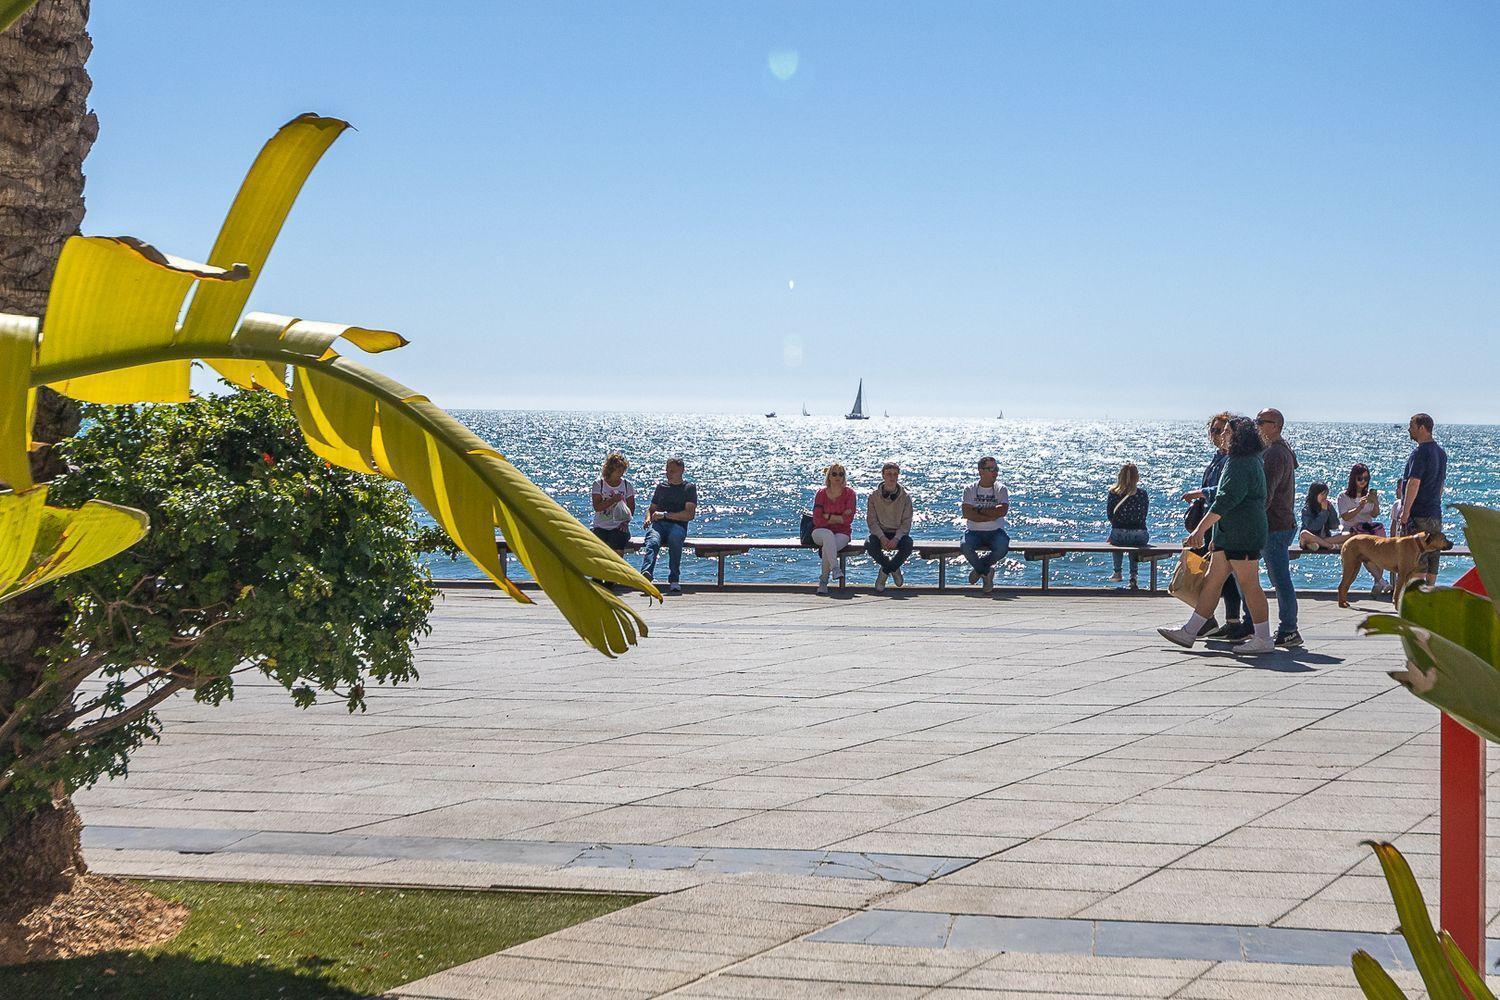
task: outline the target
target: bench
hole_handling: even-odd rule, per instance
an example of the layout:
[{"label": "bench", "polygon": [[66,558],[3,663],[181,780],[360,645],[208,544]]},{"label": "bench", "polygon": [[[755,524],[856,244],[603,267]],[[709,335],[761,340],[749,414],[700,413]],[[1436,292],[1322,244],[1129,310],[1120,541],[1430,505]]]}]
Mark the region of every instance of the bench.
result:
[{"label": "bench", "polygon": [[[1012,539],[1010,551],[1030,561],[1041,561],[1041,591],[1050,591],[1050,561],[1072,554],[1109,554],[1121,552],[1148,564],[1150,571],[1149,592],[1159,592],[1158,563],[1175,558],[1182,552],[1180,543],[1139,546],[1116,546],[1102,541],[1037,541]],[[725,586],[725,562],[728,557],[769,550],[804,550],[815,554],[796,538],[751,538],[689,537],[684,544],[696,557],[716,559],[716,586]],[[946,590],[946,567],[949,559],[961,558],[958,539],[914,540],[913,553],[919,559],[938,562],[938,590]],[[865,555],[862,540],[845,547],[840,553],[838,571],[839,587],[846,587],[846,562],[849,557]],[[1337,550],[1320,550],[1305,553],[1296,545],[1289,550],[1290,558],[1297,559],[1304,555],[1337,555]],[[497,536],[502,572],[508,568],[508,546]],[[1467,547],[1456,547],[1443,555],[1455,557],[1468,557],[1470,553]],[[627,546],[629,552],[639,551],[644,539],[632,538]]]},{"label": "bench", "polygon": [[[1175,559],[1182,554],[1182,544],[1150,544],[1146,546],[1114,546],[1106,541],[1030,541],[1013,539],[1010,550],[1030,562],[1041,562],[1041,590],[1052,590],[1052,560],[1075,554],[1102,555],[1118,552],[1133,556],[1151,567],[1151,593],[1161,592],[1156,565],[1164,559]],[[718,564],[715,585],[724,587],[724,559],[767,550],[803,550],[814,553],[797,538],[694,538],[689,535],[683,546],[700,559],[717,559]],[[912,556],[938,562],[938,590],[948,589],[948,559],[963,559],[957,538],[918,540],[912,539]],[[865,556],[863,540],[851,541],[838,555],[838,587],[846,586],[846,562],[849,556]],[[495,537],[495,543],[499,550],[499,566],[503,575],[510,564],[510,552],[503,538]],[[1338,555],[1338,549],[1322,549],[1305,553],[1301,546],[1292,546],[1288,553],[1291,557]],[[1442,555],[1467,558],[1470,550],[1463,546],[1457,546]],[[644,538],[631,538],[624,552],[639,552]]]}]

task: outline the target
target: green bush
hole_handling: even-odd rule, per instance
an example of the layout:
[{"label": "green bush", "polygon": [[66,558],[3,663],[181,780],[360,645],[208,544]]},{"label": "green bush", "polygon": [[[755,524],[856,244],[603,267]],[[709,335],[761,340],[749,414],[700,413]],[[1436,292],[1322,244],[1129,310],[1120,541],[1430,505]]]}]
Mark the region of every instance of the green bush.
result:
[{"label": "green bush", "polygon": [[63,642],[48,653],[53,673],[27,703],[24,722],[0,750],[0,773],[10,774],[0,820],[43,799],[60,780],[68,791],[125,771],[130,753],[160,730],[153,708],[176,690],[191,689],[196,700],[216,705],[233,694],[233,674],[252,669],[282,684],[301,707],[331,695],[360,710],[366,684],[414,680],[413,643],[426,633],[435,591],[413,540],[417,530],[406,492],[397,483],[332,467],[307,450],[289,407],[267,392],[242,392],[179,404],[88,408],[83,432],[64,446],[71,472],[54,483],[50,496],[62,507],[97,497],[147,511],[152,525],[145,539],[123,554],[56,584],[71,611]]}]

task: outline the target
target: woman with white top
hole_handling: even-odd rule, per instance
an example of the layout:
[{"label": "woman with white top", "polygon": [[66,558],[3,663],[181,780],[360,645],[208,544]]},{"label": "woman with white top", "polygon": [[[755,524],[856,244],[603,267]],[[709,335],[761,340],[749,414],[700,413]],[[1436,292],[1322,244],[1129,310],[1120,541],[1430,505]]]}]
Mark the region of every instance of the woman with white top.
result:
[{"label": "woman with white top", "polygon": [[[1388,531],[1380,521],[1381,508],[1378,492],[1371,488],[1371,473],[1366,465],[1359,463],[1351,467],[1346,490],[1335,499],[1335,507],[1343,529],[1353,535],[1367,534],[1385,537]],[[1384,579],[1384,571],[1374,566],[1368,566],[1374,578],[1376,592],[1382,592],[1387,589]]]},{"label": "woman with white top", "polygon": [[593,512],[592,532],[618,553],[623,553],[630,540],[629,526],[635,509],[635,490],[624,476],[629,464],[622,454],[615,452],[606,457],[601,476],[591,487],[591,500]]}]

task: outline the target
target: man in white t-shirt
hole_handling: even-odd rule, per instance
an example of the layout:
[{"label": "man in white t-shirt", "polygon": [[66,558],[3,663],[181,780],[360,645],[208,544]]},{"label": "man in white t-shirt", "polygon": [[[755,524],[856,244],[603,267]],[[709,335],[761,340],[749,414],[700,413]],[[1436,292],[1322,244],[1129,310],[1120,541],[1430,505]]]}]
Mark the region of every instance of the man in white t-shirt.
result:
[{"label": "man in white t-shirt", "polygon": [[618,553],[622,553],[630,541],[629,525],[635,508],[635,491],[630,482],[623,477],[629,465],[624,456],[617,452],[609,454],[603,467],[601,476],[591,487],[591,502],[593,510],[592,531],[597,536]]},{"label": "man in white t-shirt", "polygon": [[[998,482],[998,461],[992,457],[985,457],[978,462],[979,481],[966,487],[962,501],[962,512],[968,523],[959,549],[972,567],[969,577],[970,585],[983,581],[983,591],[988,594],[993,588],[995,568],[1009,552],[1009,537],[1005,526],[1010,502],[1007,488]],[[987,555],[981,555],[979,550],[987,550]]]}]

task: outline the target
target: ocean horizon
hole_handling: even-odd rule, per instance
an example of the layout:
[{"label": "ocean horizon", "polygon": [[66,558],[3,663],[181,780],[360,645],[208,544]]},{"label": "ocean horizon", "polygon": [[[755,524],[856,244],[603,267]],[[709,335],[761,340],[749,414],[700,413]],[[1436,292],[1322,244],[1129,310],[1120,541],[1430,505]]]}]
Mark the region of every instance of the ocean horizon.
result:
[{"label": "ocean horizon", "polygon": [[[843,463],[860,504],[857,528],[863,528],[864,498],[878,483],[882,463],[897,460],[915,508],[912,535],[919,539],[957,539],[962,531],[959,499],[981,456],[994,455],[1011,495],[1010,534],[1014,540],[1104,540],[1108,535],[1104,497],[1122,462],[1135,461],[1151,500],[1148,520],[1153,544],[1173,543],[1185,537],[1183,492],[1198,487],[1211,453],[1203,421],[883,417],[854,422],[841,416],[760,415],[603,411],[455,409],[453,414],[587,525],[591,509],[587,494],[609,452],[621,451],[631,463],[626,475],[639,493],[632,534],[641,535],[643,513],[668,456],[681,455],[700,499],[688,536],[779,538],[794,536],[829,463]],[[1395,482],[1412,447],[1403,423],[1289,422],[1285,436],[1298,455],[1298,507],[1312,482],[1327,482],[1333,495],[1342,491],[1355,461],[1369,465],[1387,526]],[[1450,454],[1444,506],[1461,503],[1500,507],[1500,425],[1438,425],[1437,438]],[[812,583],[819,565],[812,552],[772,551],[729,558],[726,582]],[[1051,561],[1052,586],[1112,586],[1109,556],[1074,555]],[[1320,555],[1292,562],[1297,585],[1324,590],[1338,585],[1339,561]],[[1002,566],[997,584],[1040,585],[1040,565],[1012,555]],[[472,563],[431,553],[427,564],[438,579],[481,579]],[[683,582],[712,583],[716,562],[684,553]],[[936,584],[937,564],[912,558],[904,570],[910,584]],[[874,565],[863,557],[850,560],[850,583],[873,581]],[[1445,511],[1445,529],[1455,544],[1463,544],[1462,518],[1452,509]],[[1442,582],[1451,582],[1472,564],[1452,557],[1443,562]],[[524,579],[524,570],[512,559],[512,574]],[[1368,574],[1355,587],[1368,591]],[[664,561],[656,577],[667,578]]]}]

